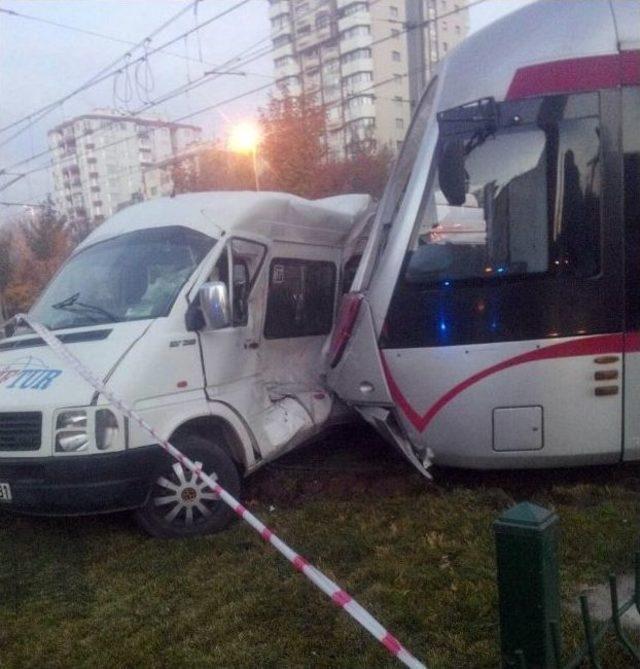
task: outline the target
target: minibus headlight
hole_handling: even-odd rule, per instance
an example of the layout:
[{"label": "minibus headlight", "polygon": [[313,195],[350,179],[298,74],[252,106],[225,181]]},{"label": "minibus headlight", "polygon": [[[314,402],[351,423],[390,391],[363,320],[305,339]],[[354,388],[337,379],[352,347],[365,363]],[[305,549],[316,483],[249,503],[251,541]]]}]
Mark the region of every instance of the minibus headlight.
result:
[{"label": "minibus headlight", "polygon": [[113,412],[107,409],[101,409],[96,412],[95,419],[95,436],[96,446],[98,450],[107,450],[113,446],[117,440],[119,432],[119,425],[116,417]]},{"label": "minibus headlight", "polygon": [[87,421],[87,412],[84,410],[68,410],[62,412],[57,416],[56,425],[55,448],[56,452],[75,452],[87,450],[88,446]]},{"label": "minibus headlight", "polygon": [[87,427],[87,413],[83,410],[71,410],[69,411],[65,411],[59,414],[57,418],[56,425],[56,430],[81,430],[86,431]]},{"label": "minibus headlight", "polygon": [[57,452],[76,452],[86,450],[88,443],[88,436],[86,431],[62,431],[57,433],[55,447]]}]

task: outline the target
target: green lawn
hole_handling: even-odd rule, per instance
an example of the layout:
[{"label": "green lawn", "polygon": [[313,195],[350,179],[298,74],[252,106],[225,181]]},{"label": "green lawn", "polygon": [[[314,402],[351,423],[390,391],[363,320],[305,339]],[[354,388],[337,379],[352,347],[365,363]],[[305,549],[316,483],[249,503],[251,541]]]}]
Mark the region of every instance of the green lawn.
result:
[{"label": "green lawn", "polygon": [[[572,471],[513,473],[486,473],[438,470],[431,486],[370,433],[334,435],[324,443],[289,456],[249,480],[244,503],[295,548],[349,591],[431,668],[497,667],[498,641],[492,522],[501,510],[525,498],[556,509],[562,520],[561,560],[564,597],[575,597],[581,585],[604,581],[609,570],[629,570],[638,535],[640,468],[631,466]],[[1,513],[0,522],[0,668],[17,667],[396,667],[393,659],[245,525],[237,523],[223,534],[196,540],[160,541],[144,537],[126,515],[60,520],[20,518]],[[577,619],[566,613],[565,636],[570,647],[578,642]],[[611,644],[605,667],[631,666]]]}]

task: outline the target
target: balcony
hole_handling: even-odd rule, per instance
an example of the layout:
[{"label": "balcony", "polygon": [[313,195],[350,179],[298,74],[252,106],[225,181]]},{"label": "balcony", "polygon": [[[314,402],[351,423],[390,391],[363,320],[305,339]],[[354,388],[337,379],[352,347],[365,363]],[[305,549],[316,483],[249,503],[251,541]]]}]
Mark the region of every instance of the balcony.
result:
[{"label": "balcony", "polygon": [[298,36],[297,41],[298,49],[301,50],[320,45],[333,39],[334,35],[329,25],[320,29],[313,29],[309,32],[303,35]]},{"label": "balcony", "polygon": [[372,57],[362,57],[342,63],[342,74],[343,78],[361,71],[373,71],[373,61]]},{"label": "balcony", "polygon": [[300,68],[298,62],[295,60],[289,60],[286,64],[281,66],[277,66],[275,70],[276,76],[279,79],[288,77],[292,76],[296,76],[300,74]]},{"label": "balcony", "polygon": [[300,65],[305,71],[311,68],[319,67],[320,63],[320,59],[318,50],[312,48],[302,54],[300,58]]},{"label": "balcony", "polygon": [[310,94],[316,93],[320,91],[321,87],[321,80],[316,77],[306,77],[304,81],[304,87],[305,93]]},{"label": "balcony", "polygon": [[269,14],[269,18],[272,19],[283,14],[290,14],[289,0],[276,0],[271,2],[270,1]]},{"label": "balcony", "polygon": [[301,95],[302,91],[300,83],[291,81],[288,82],[284,81],[276,82],[276,86],[281,97],[296,97]]},{"label": "balcony", "polygon": [[342,116],[339,112],[338,115],[334,116],[327,114],[326,121],[326,125],[329,130],[337,130],[343,126],[343,120]]},{"label": "balcony", "polygon": [[369,11],[363,10],[347,16],[340,18],[337,25],[339,33],[341,33],[349,29],[362,25],[371,26],[372,22],[371,16]]},{"label": "balcony", "polygon": [[294,56],[294,50],[293,45],[290,41],[286,43],[279,46],[273,45],[273,52],[272,56],[274,60],[286,56]]},{"label": "balcony", "polygon": [[358,35],[344,39],[340,39],[340,49],[342,54],[344,54],[359,49],[369,48],[372,41],[371,33],[367,35]]},{"label": "balcony", "polygon": [[[344,107],[344,114],[345,122],[349,122],[364,118],[368,118],[375,117],[375,100],[368,97],[363,96],[360,98],[352,98],[350,102],[346,103]],[[354,104],[354,101],[358,101],[360,104]]]}]

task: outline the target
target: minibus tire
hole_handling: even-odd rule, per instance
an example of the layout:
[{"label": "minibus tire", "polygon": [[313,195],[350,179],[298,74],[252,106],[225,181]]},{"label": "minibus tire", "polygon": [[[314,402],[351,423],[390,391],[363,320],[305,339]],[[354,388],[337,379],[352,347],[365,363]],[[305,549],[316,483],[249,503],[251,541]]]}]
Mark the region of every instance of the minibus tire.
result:
[{"label": "minibus tire", "polygon": [[[233,510],[221,500],[212,498],[213,493],[201,481],[193,482],[194,475],[183,467],[172,457],[164,453],[162,462],[156,471],[146,503],[135,512],[136,519],[141,528],[150,535],[159,538],[177,538],[202,535],[218,532],[226,528],[235,517]],[[241,493],[241,478],[233,461],[225,449],[214,441],[195,435],[188,435],[177,440],[174,445],[195,463],[202,463],[202,470],[219,481],[220,485],[237,499]],[[199,502],[209,511],[208,515],[201,513],[195,502]],[[165,517],[177,511],[177,515],[169,522]],[[170,497],[175,497],[175,502],[170,501]],[[191,516],[191,524],[189,520],[189,512]]]}]

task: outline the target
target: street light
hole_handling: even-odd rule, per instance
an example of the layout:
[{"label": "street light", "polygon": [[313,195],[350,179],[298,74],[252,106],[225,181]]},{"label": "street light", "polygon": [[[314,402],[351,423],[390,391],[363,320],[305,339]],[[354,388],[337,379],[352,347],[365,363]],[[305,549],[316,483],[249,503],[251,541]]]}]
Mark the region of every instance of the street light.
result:
[{"label": "street light", "polygon": [[233,126],[229,134],[228,146],[231,151],[242,154],[251,154],[252,158],[256,192],[260,190],[259,183],[259,178],[257,166],[257,152],[261,137],[260,128],[254,123],[248,122],[244,122]]}]

